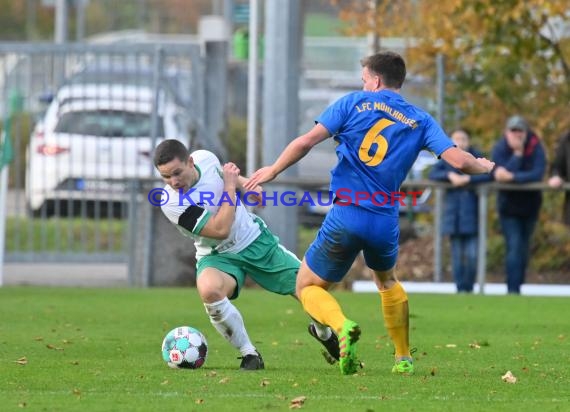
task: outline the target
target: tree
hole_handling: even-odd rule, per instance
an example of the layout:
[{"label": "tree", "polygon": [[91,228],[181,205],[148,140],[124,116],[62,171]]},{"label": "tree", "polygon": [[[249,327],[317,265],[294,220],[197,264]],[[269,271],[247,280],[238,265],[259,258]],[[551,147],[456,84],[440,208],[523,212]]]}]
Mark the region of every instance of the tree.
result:
[{"label": "tree", "polygon": [[451,120],[444,126],[453,127],[459,124],[469,127],[475,136],[480,136],[487,147],[497,139],[508,116],[515,113],[523,114],[544,139],[548,148],[552,149],[558,136],[570,127],[570,119],[567,114],[570,97],[570,7],[567,0],[499,0],[415,0],[381,1],[375,16],[370,20],[370,9],[365,2],[354,0],[332,1],[341,8],[340,17],[351,22],[352,34],[361,35],[370,30],[371,22],[381,36],[401,36],[410,40],[406,55],[409,71],[419,75],[435,76],[435,58],[440,53],[445,56],[447,77],[446,90],[448,111],[446,118]]}]

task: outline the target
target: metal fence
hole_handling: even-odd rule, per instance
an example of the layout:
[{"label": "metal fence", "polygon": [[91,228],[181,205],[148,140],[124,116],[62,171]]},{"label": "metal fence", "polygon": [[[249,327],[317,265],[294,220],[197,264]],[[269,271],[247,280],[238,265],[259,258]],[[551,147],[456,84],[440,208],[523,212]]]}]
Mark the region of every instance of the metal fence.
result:
[{"label": "metal fence", "polygon": [[218,51],[215,44],[210,54],[203,52],[204,48],[195,44],[140,44],[136,43],[103,45],[65,44],[0,43],[0,105],[2,128],[14,147],[14,157],[9,166],[7,209],[6,261],[111,262],[126,262],[129,245],[129,228],[137,224],[129,212],[133,201],[140,201],[129,182],[133,179],[153,177],[151,154],[158,140],[167,137],[220,153],[223,149],[208,126],[208,122],[217,122],[216,113],[208,112],[213,105],[208,101],[208,86],[216,82],[208,68],[225,49]]},{"label": "metal fence", "polygon": [[[491,182],[473,186],[477,192],[479,205],[478,234],[477,282],[480,293],[484,294],[487,278],[488,226],[490,211],[489,205],[492,197],[498,190],[511,191],[519,191],[534,190],[545,192],[558,193],[561,197],[565,191],[570,191],[570,183],[566,183],[559,188],[553,188],[542,182],[520,184]],[[443,282],[443,237],[441,233],[441,224],[446,190],[454,188],[451,184],[426,180],[415,180],[411,179],[404,182],[401,190],[408,191],[418,191],[423,194],[415,199],[419,204],[420,198],[425,197],[421,202],[428,201],[432,205],[431,209],[424,208],[421,213],[433,213],[433,223],[429,234],[433,235],[434,248],[433,265],[433,282]],[[277,184],[294,186],[309,190],[323,189],[328,184],[328,180],[316,179],[291,179],[281,178],[276,181]],[[324,214],[320,214],[320,219],[324,219]],[[417,213],[411,210],[412,214]],[[315,220],[313,223],[318,224]]]},{"label": "metal fence", "polygon": [[[202,147],[224,155],[219,139],[224,97],[227,45],[213,43],[200,46],[193,44],[151,44],[73,45],[0,43],[0,107],[2,127],[13,143],[16,155],[9,167],[9,187],[6,207],[7,217],[6,262],[122,262],[129,265],[130,284],[149,284],[153,265],[150,261],[152,219],[141,215],[141,203],[147,200],[141,182],[154,180],[150,156],[156,141],[166,135],[186,140],[194,147]],[[319,61],[305,57],[306,80],[316,82],[328,92],[323,97],[313,89],[300,90],[301,101],[328,101],[336,88],[343,88],[344,77],[322,76],[323,68]],[[412,187],[433,188],[435,213],[434,236],[435,253],[434,281],[442,280],[442,242],[438,225],[445,185],[432,182],[413,182]],[[480,234],[486,233],[488,194],[500,188],[516,190],[527,189],[526,185],[508,186],[493,184],[480,186]],[[316,152],[301,175],[319,177],[315,165],[326,171],[329,158]],[[320,189],[329,185],[327,180],[312,178],[280,182],[304,189]],[[72,116],[61,127],[57,121],[67,113],[97,111],[98,117]],[[479,283],[485,285],[485,253],[479,253]],[[333,47],[350,49],[349,45],[329,42],[312,45],[318,48]],[[479,251],[487,251],[486,236],[479,236]],[[138,112],[129,120],[127,115],[111,116],[109,112]],[[83,137],[81,143],[72,147],[73,137]],[[70,150],[77,151],[80,158],[70,159]],[[142,255],[143,269],[134,267]],[[546,185],[538,184],[536,190],[550,190]],[[343,68],[342,73],[352,72],[355,67]],[[134,279],[142,275],[141,283]],[[361,54],[361,48],[352,49]]]}]

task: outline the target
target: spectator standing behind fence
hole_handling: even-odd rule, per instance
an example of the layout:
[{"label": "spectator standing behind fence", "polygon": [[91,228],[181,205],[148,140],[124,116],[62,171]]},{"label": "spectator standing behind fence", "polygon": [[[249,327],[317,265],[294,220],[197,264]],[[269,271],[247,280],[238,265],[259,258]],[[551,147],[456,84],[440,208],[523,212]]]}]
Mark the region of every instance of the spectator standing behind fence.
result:
[{"label": "spectator standing behind fence", "polygon": [[[506,245],[506,281],[509,294],[520,294],[520,289],[525,280],[530,252],[530,241],[535,228],[542,201],[542,192],[535,190],[499,190],[497,197],[497,206],[500,223]],[[503,135],[493,148],[492,159],[497,164],[492,176],[497,182],[508,183],[519,183],[540,182],[544,176],[546,165],[546,158],[543,146],[538,136],[531,130],[527,121],[522,116],[516,115],[508,119]]]},{"label": "spectator standing behind fence", "polygon": [[[467,185],[489,180],[488,175],[471,175],[463,174],[441,159],[431,170],[429,176],[430,180],[450,182],[455,188],[447,190],[445,200],[441,231],[443,235],[449,235],[451,246],[452,274],[458,292],[469,293],[473,291],[477,267],[478,227],[478,198],[475,189],[471,187],[467,188]],[[470,153],[477,158],[483,156],[478,151],[470,146],[470,137],[467,131],[460,129],[451,132],[451,138],[457,147]]]},{"label": "spectator standing behind fence", "polygon": [[[550,187],[558,188],[565,182],[570,181],[570,130],[560,138],[551,167],[550,176],[548,183]],[[563,209],[563,222],[570,227],[570,191],[566,191]]]}]

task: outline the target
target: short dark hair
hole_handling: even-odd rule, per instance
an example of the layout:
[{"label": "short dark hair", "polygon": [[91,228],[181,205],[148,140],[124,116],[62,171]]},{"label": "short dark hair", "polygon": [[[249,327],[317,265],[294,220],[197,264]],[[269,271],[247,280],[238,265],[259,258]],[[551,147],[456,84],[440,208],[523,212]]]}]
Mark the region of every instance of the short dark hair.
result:
[{"label": "short dark hair", "polygon": [[394,52],[384,51],[367,57],[361,60],[362,67],[365,67],[376,74],[382,76],[383,82],[387,87],[399,89],[403,85],[406,75],[406,68],[404,60],[400,55]]},{"label": "short dark hair", "polygon": [[178,159],[183,162],[187,161],[189,156],[189,152],[185,145],[179,141],[174,139],[168,139],[163,141],[156,147],[153,160],[154,166],[157,167],[165,164],[175,159]]}]

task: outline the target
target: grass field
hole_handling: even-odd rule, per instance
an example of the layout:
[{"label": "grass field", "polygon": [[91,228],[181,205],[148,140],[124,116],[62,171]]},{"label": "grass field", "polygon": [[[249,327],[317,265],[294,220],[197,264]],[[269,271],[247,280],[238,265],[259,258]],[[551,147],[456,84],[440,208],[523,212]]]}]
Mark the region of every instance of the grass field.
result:
[{"label": "grass field", "polygon": [[[366,367],[355,376],[342,376],[337,367],[326,364],[320,354],[320,345],[306,333],[307,319],[296,301],[257,290],[245,290],[237,303],[245,318],[252,339],[265,358],[266,371],[240,372],[238,354],[213,330],[194,289],[97,289],[0,287],[0,410],[95,411],[156,411],[160,410],[211,411],[288,410],[296,397],[306,397],[301,409],[311,411],[570,411],[570,372],[569,299],[512,296],[410,295],[412,345],[416,347],[416,375],[407,377],[391,375],[392,348],[383,328],[377,294],[335,293],[349,316],[358,321],[364,329],[358,351]],[[199,370],[171,370],[161,359],[160,347],[164,333],[184,323],[196,327],[207,336],[210,350],[205,366]],[[500,377],[509,370],[518,378],[515,384],[504,383]]]}]

